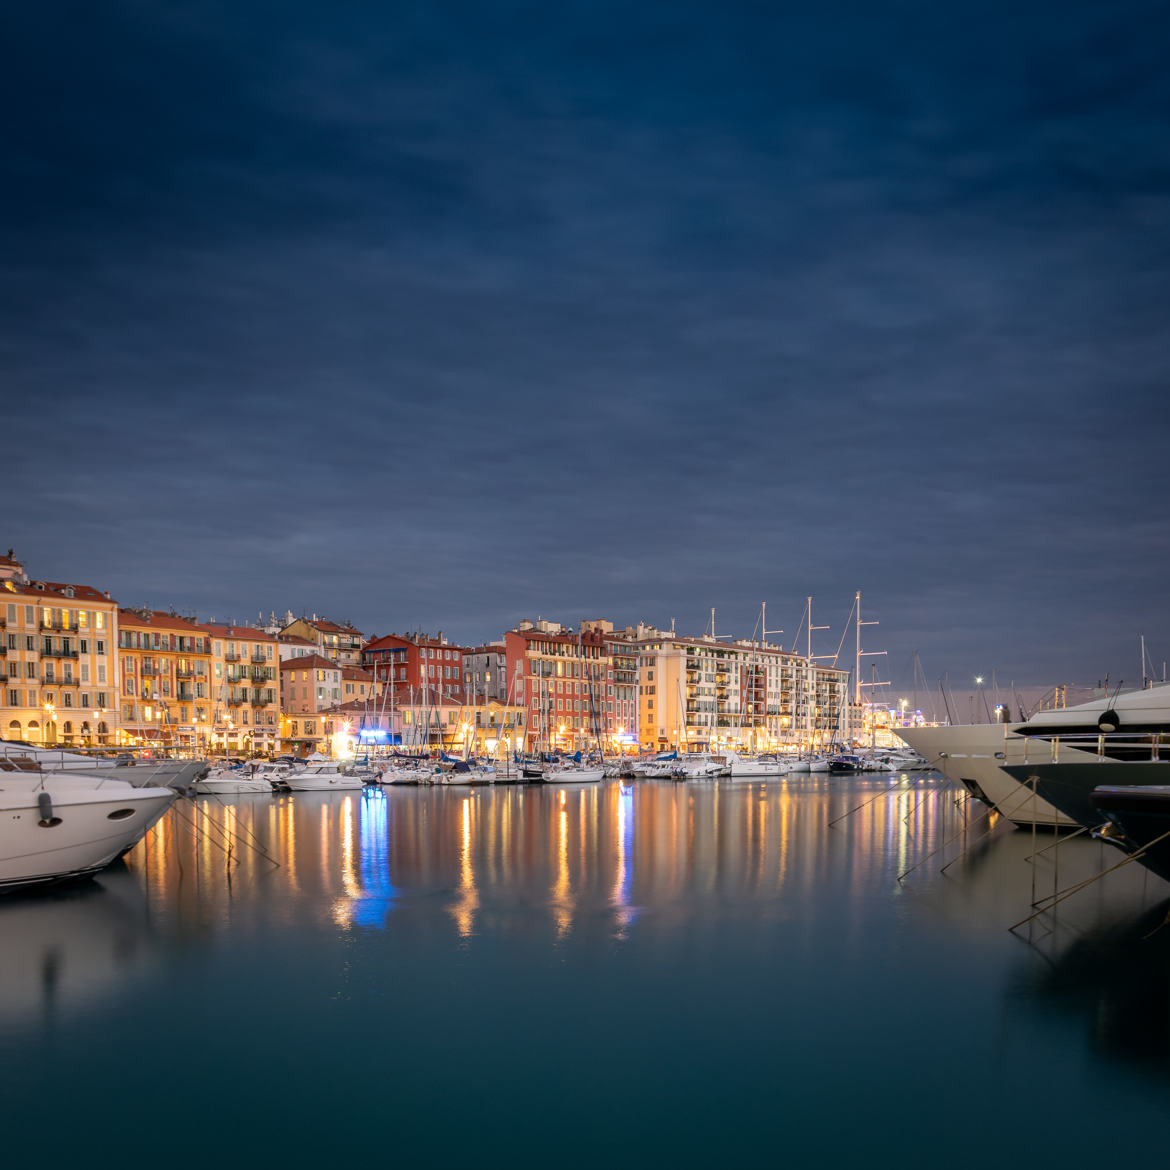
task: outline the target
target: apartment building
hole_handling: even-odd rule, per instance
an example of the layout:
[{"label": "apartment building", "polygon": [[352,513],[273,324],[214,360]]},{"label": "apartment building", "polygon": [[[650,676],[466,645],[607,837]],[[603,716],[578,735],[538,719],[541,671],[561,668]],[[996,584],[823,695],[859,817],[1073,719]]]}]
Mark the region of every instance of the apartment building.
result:
[{"label": "apartment building", "polygon": [[327,726],[326,712],[342,703],[342,667],[338,662],[320,655],[311,655],[286,660],[280,663],[280,686],[282,721],[281,735],[284,741],[303,755],[315,751],[330,755],[333,728]]},{"label": "apartment building", "polygon": [[280,633],[305,639],[315,645],[318,654],[344,666],[361,666],[363,637],[360,631],[348,623],[342,625],[314,614],[310,616],[293,619],[286,624]]},{"label": "apartment building", "polygon": [[522,622],[504,635],[510,697],[526,711],[526,747],[530,750],[546,747],[569,751],[597,747],[598,740],[613,736],[613,700],[610,694],[612,668],[606,650],[606,635],[595,628],[584,628],[574,633],[558,623],[540,619]]},{"label": "apartment building", "polygon": [[464,696],[463,648],[449,644],[441,631],[435,636],[420,633],[403,635],[392,634],[372,639],[363,647],[362,664],[379,682],[391,687],[396,698],[409,698],[412,689],[416,692],[424,688],[438,690],[447,702],[460,702]]},{"label": "apartment building", "polygon": [[0,560],[0,737],[39,744],[75,747],[114,747],[117,741],[117,663],[115,652],[118,607],[108,593],[83,585],[29,579],[11,549]]},{"label": "apartment building", "polygon": [[194,620],[170,611],[120,608],[117,613],[120,725],[125,741],[140,746],[153,746],[202,753],[210,746],[213,712],[211,635]]},{"label": "apartment building", "polygon": [[730,746],[745,750],[773,750],[803,746],[821,746],[844,737],[850,716],[849,671],[821,665],[769,643],[743,640],[723,641],[707,637],[687,638],[640,626],[634,636],[639,672],[639,738],[644,748],[674,747],[696,749]]},{"label": "apartment building", "polygon": [[231,624],[203,623],[202,628],[210,637],[212,698],[211,738],[213,749],[231,754],[262,754],[280,750],[280,655],[276,636],[262,629]]}]

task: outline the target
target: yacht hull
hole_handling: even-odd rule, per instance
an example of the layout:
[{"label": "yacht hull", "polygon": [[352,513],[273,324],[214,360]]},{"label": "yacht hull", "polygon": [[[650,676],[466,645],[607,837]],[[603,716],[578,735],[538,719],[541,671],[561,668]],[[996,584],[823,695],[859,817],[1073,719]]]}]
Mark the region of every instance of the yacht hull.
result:
[{"label": "yacht hull", "polygon": [[[1046,748],[1012,733],[1002,723],[897,729],[898,735],[932,767],[938,768],[944,775],[1019,827],[1077,828],[1076,821],[1022,784],[1005,770],[1005,765],[1025,763],[1029,750],[1034,757]],[[1081,752],[1073,753],[1086,761],[1096,758]]]},{"label": "yacht hull", "polygon": [[177,794],[167,788],[139,789],[114,780],[100,784],[89,778],[47,774],[34,784],[16,785],[9,776],[0,776],[0,889],[11,889],[74,880],[100,871],[135,845],[175,801]]},{"label": "yacht hull", "polygon": [[[1118,762],[1090,757],[1088,762],[1067,762],[1010,766],[1006,770],[1029,790],[1034,786],[1041,796],[1081,826],[1092,829],[1103,823],[1100,808],[1092,797],[1094,789],[1106,785],[1116,790],[1170,784],[1170,762]],[[1062,756],[1067,754],[1067,749],[1062,747]]]}]

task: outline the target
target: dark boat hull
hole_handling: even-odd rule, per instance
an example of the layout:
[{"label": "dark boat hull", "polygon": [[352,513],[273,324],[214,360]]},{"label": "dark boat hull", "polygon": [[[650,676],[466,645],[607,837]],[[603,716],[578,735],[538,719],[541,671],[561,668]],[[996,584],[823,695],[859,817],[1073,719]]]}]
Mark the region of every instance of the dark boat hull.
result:
[{"label": "dark boat hull", "polygon": [[1118,787],[1131,787],[1170,784],[1170,763],[1095,761],[1086,763],[1059,763],[1012,765],[1005,766],[1003,770],[1029,789],[1034,786],[1039,796],[1086,828],[1095,828],[1104,822],[1102,816],[1090,798],[1094,789],[1101,786]]},{"label": "dark boat hull", "polygon": [[1149,847],[1137,860],[1161,878],[1170,880],[1170,787],[1111,787],[1095,789],[1091,797],[1092,805],[1110,822],[1110,832],[1104,838],[1129,853]]}]

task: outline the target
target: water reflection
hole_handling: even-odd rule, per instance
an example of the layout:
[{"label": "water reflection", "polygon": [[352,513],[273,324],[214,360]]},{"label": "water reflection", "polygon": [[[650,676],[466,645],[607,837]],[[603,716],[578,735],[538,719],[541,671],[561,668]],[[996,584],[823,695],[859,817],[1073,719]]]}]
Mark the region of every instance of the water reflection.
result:
[{"label": "water reflection", "polygon": [[158,956],[157,938],[148,914],[147,900],[138,882],[120,866],[103,874],[97,882],[36,895],[11,895],[0,900],[0,1032],[31,1026],[46,1026],[100,1003],[105,996],[121,991],[151,971]]},{"label": "water reflection", "polygon": [[609,784],[584,788],[414,789],[211,800],[178,806],[128,859],[152,897],[199,915],[206,924],[253,914],[301,918],[314,908],[341,930],[385,928],[418,897],[443,899],[458,938],[474,938],[488,909],[495,923],[522,912],[543,889],[554,939],[565,939],[585,919],[622,939],[647,911],[672,920],[692,914],[697,906],[760,902],[768,914],[782,913],[783,898],[811,898],[829,882],[845,885],[858,914],[876,889],[892,889],[900,871],[954,834],[968,816],[936,778],[841,783],[807,778],[795,784]]},{"label": "water reflection", "polygon": [[1021,998],[1026,1006],[1065,1016],[1072,1014],[1081,1019],[1088,1044],[1095,1053],[1110,1059],[1136,1063],[1170,1080],[1170,900],[1085,932],[1053,953],[1033,947],[1018,978],[1010,987],[1012,998]]}]

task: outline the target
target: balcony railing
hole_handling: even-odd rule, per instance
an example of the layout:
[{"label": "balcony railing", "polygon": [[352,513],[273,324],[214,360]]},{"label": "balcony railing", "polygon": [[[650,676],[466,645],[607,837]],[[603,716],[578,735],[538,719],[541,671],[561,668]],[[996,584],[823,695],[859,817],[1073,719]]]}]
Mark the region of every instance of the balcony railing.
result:
[{"label": "balcony railing", "polygon": [[268,677],[267,668],[262,667],[258,668],[254,667],[251,671],[250,676],[253,681],[267,681],[269,676]]},{"label": "balcony railing", "polygon": [[177,687],[176,698],[183,701],[192,701],[194,698],[193,690],[190,688]]},{"label": "balcony railing", "polygon": [[192,668],[180,668],[175,669],[175,675],[177,679],[192,679],[195,673]]},{"label": "balcony railing", "polygon": [[239,662],[241,658],[240,654],[238,652],[228,650],[224,655],[224,661],[234,663]]},{"label": "balcony railing", "polygon": [[42,675],[40,680],[42,685],[58,687],[63,686],[80,687],[80,679],[72,677],[60,678],[62,677],[46,676]]},{"label": "balcony railing", "polygon": [[156,677],[159,673],[159,667],[145,663],[140,668],[140,674],[145,677]]},{"label": "balcony railing", "polygon": [[253,691],[251,698],[251,702],[252,706],[257,707],[268,706],[271,702],[262,691]]},{"label": "balcony railing", "polygon": [[230,694],[227,699],[228,706],[238,707],[244,704],[245,700],[240,694]]},{"label": "balcony railing", "polygon": [[267,660],[263,652],[257,653],[254,652],[251,656],[250,661],[255,664],[264,664]]},{"label": "balcony railing", "polygon": [[75,659],[79,658],[79,651],[75,649],[63,648],[55,649],[49,648],[41,652],[42,657],[65,658]]},{"label": "balcony railing", "polygon": [[38,624],[39,631],[62,631],[68,629],[62,622],[48,622],[41,620]]}]

